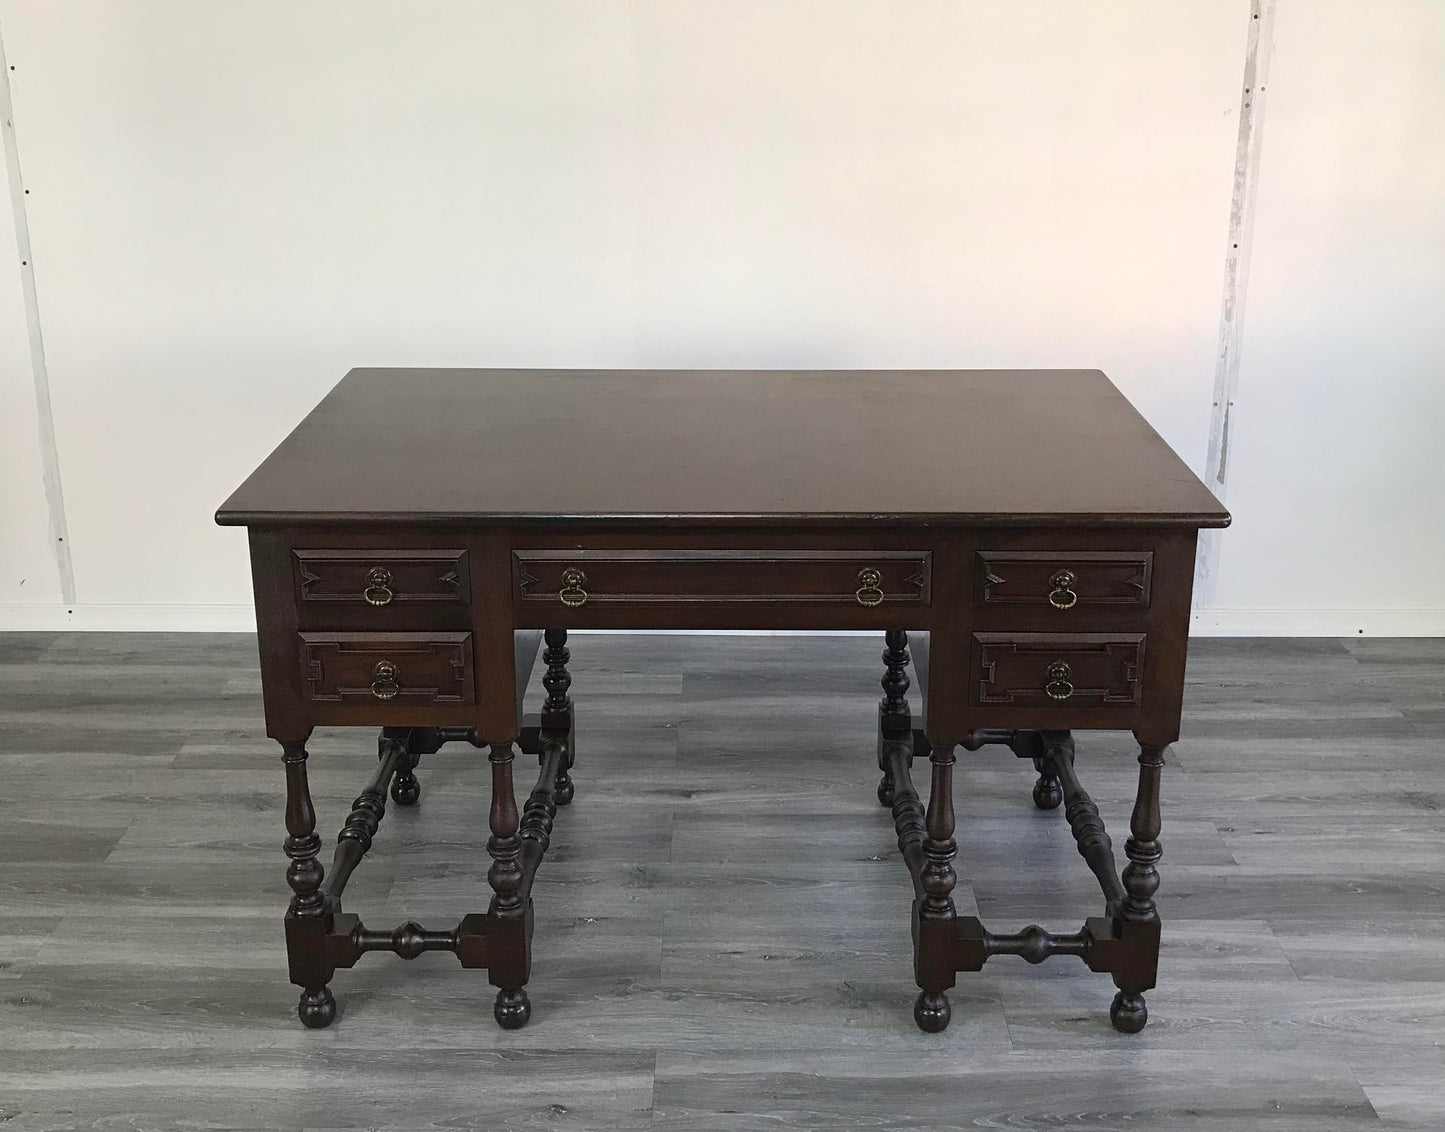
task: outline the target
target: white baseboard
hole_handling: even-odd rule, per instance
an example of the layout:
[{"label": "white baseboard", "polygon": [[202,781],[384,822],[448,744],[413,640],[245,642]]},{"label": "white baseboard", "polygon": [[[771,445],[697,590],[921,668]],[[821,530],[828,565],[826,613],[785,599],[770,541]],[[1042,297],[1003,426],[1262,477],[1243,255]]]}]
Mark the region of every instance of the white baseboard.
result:
[{"label": "white baseboard", "polygon": [[166,604],[22,604],[0,603],[0,631],[209,632],[255,632],[256,623],[253,606],[249,605],[200,604],[192,605]]},{"label": "white baseboard", "polygon": [[[1203,609],[1193,612],[1192,635],[1215,637],[1445,637],[1445,608],[1426,609]],[[0,603],[0,631],[223,632],[255,632],[254,608],[240,604],[79,604],[73,605]],[[803,634],[750,633],[743,635],[809,635]]]},{"label": "white baseboard", "polygon": [[1216,609],[1195,609],[1192,620],[1191,636],[1218,637],[1445,637],[1445,609]]}]

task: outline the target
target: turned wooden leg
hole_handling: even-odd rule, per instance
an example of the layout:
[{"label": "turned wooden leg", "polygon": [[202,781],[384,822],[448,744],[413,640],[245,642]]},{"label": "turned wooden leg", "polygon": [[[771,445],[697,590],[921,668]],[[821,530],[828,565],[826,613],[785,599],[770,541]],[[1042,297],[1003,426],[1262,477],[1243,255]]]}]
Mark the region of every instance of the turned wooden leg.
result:
[{"label": "turned wooden leg", "polygon": [[1159,839],[1162,823],[1160,805],[1160,781],[1166,746],[1140,743],[1139,782],[1125,852],[1129,860],[1121,875],[1125,895],[1119,915],[1124,930],[1153,941],[1152,954],[1144,954],[1138,963],[1114,974],[1114,981],[1119,989],[1111,1005],[1110,1018],[1116,1029],[1129,1033],[1139,1032],[1146,1025],[1148,1015],[1143,993],[1155,985],[1159,918],[1154,898],[1160,883],[1156,865],[1163,854]]},{"label": "turned wooden leg", "polygon": [[405,744],[405,756],[399,761],[390,788],[390,796],[396,804],[404,806],[414,805],[419,801],[421,790],[415,771],[422,753],[413,742],[410,728],[386,728],[378,741],[379,757],[385,759],[388,749],[388,743],[399,740]]},{"label": "turned wooden leg", "polygon": [[449,740],[467,736],[465,731],[457,735],[458,729],[444,729],[425,727],[384,727],[379,740],[379,756],[385,759],[388,740],[399,742],[404,746],[405,757],[399,761],[390,789],[391,798],[399,805],[408,806],[416,804],[420,796],[420,784],[415,774],[415,769],[423,755],[435,754]]},{"label": "turned wooden leg", "polygon": [[326,958],[325,939],[332,918],[321,890],[325,872],[317,856],[321,848],[321,837],[315,833],[315,816],[306,769],[307,752],[304,741],[282,742],[287,792],[285,819],[287,834],[283,847],[290,860],[285,879],[294,893],[284,920],[291,981],[303,988],[298,1005],[298,1015],[307,1028],[324,1028],[335,1018],[335,1000],[328,986],[333,970]]},{"label": "turned wooden leg", "polygon": [[1031,793],[1035,804],[1040,809],[1055,809],[1063,802],[1063,792],[1059,779],[1041,758],[1035,757],[1033,760],[1038,776]]},{"label": "turned wooden leg", "polygon": [[520,892],[524,877],[521,861],[520,819],[513,786],[514,746],[510,743],[490,744],[489,759],[492,769],[492,798],[489,817],[490,832],[488,850],[493,860],[487,877],[494,893],[490,909],[493,930],[490,934],[489,979],[498,989],[493,1014],[501,1027],[514,1030],[525,1025],[532,1011],[525,987],[530,970],[530,947],[527,905]]},{"label": "turned wooden leg", "polygon": [[911,661],[906,630],[890,630],[885,633],[885,649],[882,656],[886,671],[881,681],[884,694],[879,706],[880,720],[879,766],[881,777],[877,790],[878,801],[885,807],[891,807],[895,801],[891,777],[883,763],[883,740],[892,737],[893,732],[911,732],[911,717],[907,694],[911,684],[907,669]]},{"label": "turned wooden leg", "polygon": [[542,681],[547,696],[542,708],[541,725],[543,729],[565,729],[568,733],[567,756],[557,776],[555,797],[556,805],[566,806],[574,799],[575,787],[569,772],[575,760],[574,725],[574,709],[569,694],[571,678],[566,666],[570,658],[570,650],[566,647],[567,629],[555,628],[545,630],[543,660],[547,668]]},{"label": "turned wooden leg", "polygon": [[930,755],[932,767],[931,791],[925,816],[924,863],[920,876],[921,898],[915,901],[915,974],[921,990],[914,1007],[915,1022],[926,1032],[939,1032],[946,1028],[952,1015],[946,991],[955,984],[955,909],[951,894],[957,882],[952,860],[956,857],[955,820],[952,796],[952,780],[956,743],[933,743]]}]

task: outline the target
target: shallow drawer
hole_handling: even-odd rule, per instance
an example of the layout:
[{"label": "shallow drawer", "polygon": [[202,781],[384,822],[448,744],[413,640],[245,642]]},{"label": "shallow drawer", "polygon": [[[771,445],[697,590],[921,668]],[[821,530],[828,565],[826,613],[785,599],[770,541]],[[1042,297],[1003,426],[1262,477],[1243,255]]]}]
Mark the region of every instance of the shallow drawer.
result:
[{"label": "shallow drawer", "polygon": [[466,605],[470,599],[470,582],[466,550],[323,550],[293,550],[297,602],[302,606],[346,604],[377,607],[416,605]]},{"label": "shallow drawer", "polygon": [[1065,611],[1093,607],[1122,607],[1147,608],[1150,598],[1153,553],[1149,551],[1085,551],[979,550],[978,558],[976,603],[984,607],[1026,606]]},{"label": "shallow drawer", "polygon": [[1058,706],[1071,708],[1132,706],[1141,704],[1146,634],[974,633],[973,638],[975,683],[973,703],[980,705]]},{"label": "shallow drawer", "polygon": [[514,552],[516,594],[520,601],[577,607],[639,605],[654,603],[838,603],[868,607],[880,605],[929,605],[932,555],[926,551],[789,551],[593,550],[571,551],[529,550]]},{"label": "shallow drawer", "polygon": [[475,701],[471,633],[413,633],[305,632],[298,634],[303,693],[307,702],[330,703],[420,705],[470,704]]}]

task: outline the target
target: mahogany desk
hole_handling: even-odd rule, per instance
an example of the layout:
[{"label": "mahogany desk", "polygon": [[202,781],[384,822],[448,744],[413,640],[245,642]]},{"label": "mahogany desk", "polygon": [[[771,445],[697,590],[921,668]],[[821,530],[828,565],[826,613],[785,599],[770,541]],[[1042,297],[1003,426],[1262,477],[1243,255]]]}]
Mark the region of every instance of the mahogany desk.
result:
[{"label": "mahogany desk", "polygon": [[[300,1019],[315,1028],[334,1020],[331,976],[370,951],[454,951],[464,967],[488,970],[499,1024],[519,1028],[530,1017],[531,889],[558,807],[572,802],[575,747],[566,633],[569,628],[876,630],[887,635],[876,756],[915,894],[912,916],[917,1025],[934,1032],[949,1024],[948,988],[993,955],[1073,955],[1114,979],[1113,1025],[1130,1033],[1143,1027],[1158,956],[1159,783],[1164,751],[1179,733],[1197,528],[1226,526],[1229,515],[1100,371],[655,372],[360,369],[350,372],[217,512],[218,523],[249,526],[267,731],[284,749],[289,902],[285,923],[291,980],[301,987]],[[1105,911],[1072,934],[996,934],[954,909],[954,752],[1000,742],[1036,764],[1035,803],[1059,806],[1104,894]],[[344,887],[377,832],[386,801],[418,802],[417,760],[456,739],[489,749],[491,907],[465,915],[454,929],[370,930],[341,906]],[[381,726],[380,765],[343,825],[330,869],[324,870],[306,772],[306,742],[315,725]],[[1138,792],[1121,876],[1101,818],[1074,773],[1073,729],[1130,729],[1140,744]],[[543,635],[546,701],[538,718],[521,718],[521,697]],[[516,748],[540,758],[538,782],[519,811],[512,781]],[[912,760],[928,755],[932,784],[926,810],[910,779]],[[915,717],[907,701],[910,631],[925,708]]]}]

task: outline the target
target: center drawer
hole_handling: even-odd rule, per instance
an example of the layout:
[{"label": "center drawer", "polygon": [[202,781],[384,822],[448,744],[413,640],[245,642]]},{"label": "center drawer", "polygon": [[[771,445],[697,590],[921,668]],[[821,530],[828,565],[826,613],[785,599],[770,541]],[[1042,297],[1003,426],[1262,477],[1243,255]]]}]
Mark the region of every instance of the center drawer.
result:
[{"label": "center drawer", "polygon": [[522,550],[514,551],[514,596],[520,604],[579,608],[584,607],[701,603],[781,603],[855,606],[928,606],[931,599],[931,553],[927,551],[806,550],[789,551],[721,550]]}]

